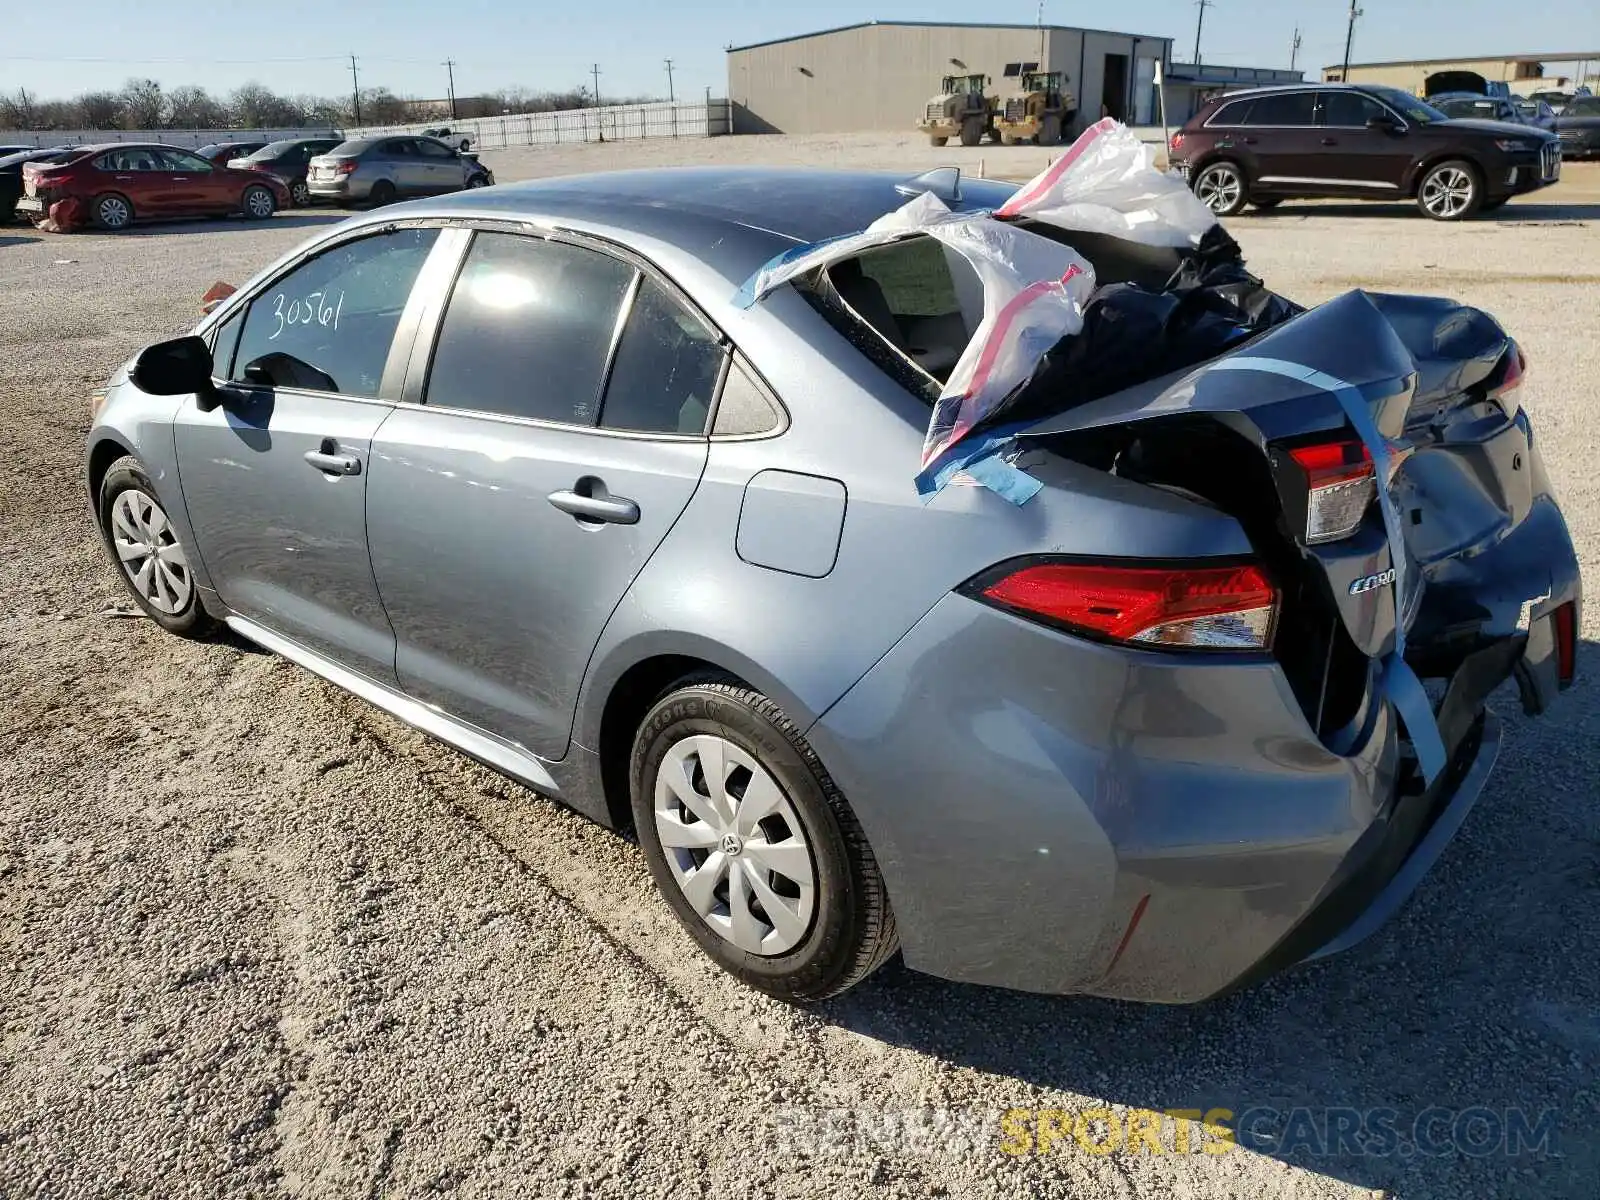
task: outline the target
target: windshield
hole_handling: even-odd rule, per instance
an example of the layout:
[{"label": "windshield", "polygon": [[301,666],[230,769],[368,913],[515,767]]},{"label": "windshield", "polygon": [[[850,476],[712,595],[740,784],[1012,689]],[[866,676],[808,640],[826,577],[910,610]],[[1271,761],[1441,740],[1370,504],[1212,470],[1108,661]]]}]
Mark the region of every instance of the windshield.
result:
[{"label": "windshield", "polygon": [[1413,95],[1396,88],[1384,87],[1368,87],[1363,90],[1381,99],[1400,112],[1407,120],[1420,124],[1424,124],[1451,119],[1445,113]]},{"label": "windshield", "polygon": [[300,143],[294,140],[285,140],[270,143],[246,156],[242,161],[263,161],[275,159],[295,148]]}]

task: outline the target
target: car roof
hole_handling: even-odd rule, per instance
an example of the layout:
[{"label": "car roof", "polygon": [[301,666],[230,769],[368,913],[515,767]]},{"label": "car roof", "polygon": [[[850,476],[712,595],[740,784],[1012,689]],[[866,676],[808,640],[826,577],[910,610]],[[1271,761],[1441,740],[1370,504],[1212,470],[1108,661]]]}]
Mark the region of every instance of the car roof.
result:
[{"label": "car roof", "polygon": [[[742,282],[773,257],[797,246],[861,230],[879,217],[907,203],[913,196],[896,188],[908,180],[904,173],[773,167],[683,167],[563,176],[470,190],[381,210],[356,220],[382,224],[409,209],[417,215],[539,222],[611,238],[650,256],[681,283],[692,288],[693,279]],[[957,209],[989,209],[1003,204],[1016,190],[1014,184],[963,178]]]}]

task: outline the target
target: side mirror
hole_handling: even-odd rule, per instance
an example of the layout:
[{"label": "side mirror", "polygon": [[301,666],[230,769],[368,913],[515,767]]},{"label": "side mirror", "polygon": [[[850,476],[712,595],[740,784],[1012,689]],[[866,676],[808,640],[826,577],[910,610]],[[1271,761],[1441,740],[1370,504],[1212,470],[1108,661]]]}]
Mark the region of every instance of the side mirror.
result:
[{"label": "side mirror", "polygon": [[1371,117],[1367,123],[1367,128],[1374,131],[1390,133],[1398,132],[1398,124],[1390,117],[1385,115]]},{"label": "side mirror", "polygon": [[147,346],[138,356],[130,372],[130,379],[137,388],[150,395],[172,396],[193,394],[200,398],[202,406],[215,395],[212,383],[213,358],[209,347],[202,338],[192,335]]}]

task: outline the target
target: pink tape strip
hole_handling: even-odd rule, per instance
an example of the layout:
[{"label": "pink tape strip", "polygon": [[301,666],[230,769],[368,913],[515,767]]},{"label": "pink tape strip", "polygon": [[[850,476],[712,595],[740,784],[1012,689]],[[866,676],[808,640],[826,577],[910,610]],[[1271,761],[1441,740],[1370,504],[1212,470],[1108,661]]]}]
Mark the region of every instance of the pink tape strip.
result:
[{"label": "pink tape strip", "polygon": [[995,212],[996,217],[1010,217],[1018,215],[1021,210],[1049,190],[1060,178],[1087,150],[1096,139],[1116,127],[1116,121],[1108,116],[1087,129],[1077,140],[1070,149],[1047,170]]}]

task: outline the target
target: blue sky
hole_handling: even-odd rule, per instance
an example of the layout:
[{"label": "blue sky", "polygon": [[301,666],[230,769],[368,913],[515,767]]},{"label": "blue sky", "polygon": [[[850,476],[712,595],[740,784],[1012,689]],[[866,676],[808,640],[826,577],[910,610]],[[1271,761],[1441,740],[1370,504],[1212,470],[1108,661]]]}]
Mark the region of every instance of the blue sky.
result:
[{"label": "blue sky", "polygon": [[[527,0],[269,0],[262,2],[172,0],[69,0],[63,5],[10,4],[0,45],[0,93],[22,86],[52,99],[96,87],[117,87],[132,74],[154,77],[168,87],[189,82],[224,91],[250,78],[286,93],[338,94],[350,90],[349,53],[357,54],[363,86],[383,85],[402,95],[444,96],[444,58],[456,59],[456,91],[462,95],[509,86],[556,91],[588,81],[590,64],[599,62],[601,95],[666,91],[665,57],[673,58],[678,95],[725,91],[724,47],[871,19],[964,20],[981,11],[969,0],[932,0],[877,6],[843,0],[738,0],[713,5],[702,0],[611,0],[588,4]],[[1506,0],[1360,0],[1367,13],[1356,26],[1355,60],[1478,54],[1600,50],[1600,5],[1591,0],[1547,0],[1525,6]],[[1287,66],[1296,24],[1304,37],[1298,65],[1314,70],[1342,58],[1348,0],[1219,0],[1206,12],[1203,58],[1238,65]],[[1173,37],[1180,61],[1192,56],[1197,11],[1193,0],[1125,0],[1115,5],[1046,0],[1045,21]],[[983,20],[1033,23],[1036,3],[1016,0],[981,8]]]}]

